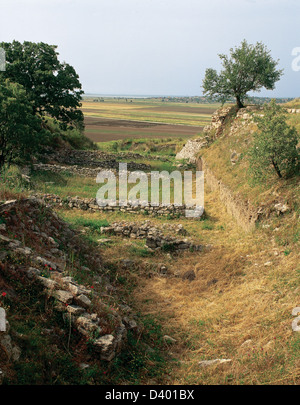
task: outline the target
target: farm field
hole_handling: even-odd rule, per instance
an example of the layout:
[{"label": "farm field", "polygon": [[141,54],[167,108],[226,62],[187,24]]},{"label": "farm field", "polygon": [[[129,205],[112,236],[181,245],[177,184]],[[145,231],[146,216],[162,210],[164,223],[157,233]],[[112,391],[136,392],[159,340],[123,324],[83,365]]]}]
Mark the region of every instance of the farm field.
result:
[{"label": "farm field", "polygon": [[172,137],[191,138],[201,134],[204,126],[208,124],[214,111],[218,108],[219,104],[176,103],[172,102],[163,102],[152,99],[135,99],[131,102],[124,99],[118,100],[107,99],[103,102],[83,101],[82,108],[85,118],[85,135],[95,142],[106,142],[131,138],[159,138]]}]

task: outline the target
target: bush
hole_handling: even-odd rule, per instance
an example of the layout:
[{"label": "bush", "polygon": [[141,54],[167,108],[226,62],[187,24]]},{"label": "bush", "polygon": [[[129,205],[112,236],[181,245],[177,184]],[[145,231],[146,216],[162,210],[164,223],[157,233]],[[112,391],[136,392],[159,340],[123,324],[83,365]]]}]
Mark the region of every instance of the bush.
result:
[{"label": "bush", "polygon": [[263,112],[263,116],[253,116],[256,122],[259,130],[254,136],[254,141],[253,146],[249,153],[250,159],[250,172],[255,179],[263,179],[269,174],[276,173],[279,178],[288,178],[299,173],[299,152],[297,149],[299,135],[294,127],[290,127],[286,121],[286,115],[284,109],[276,104],[274,99],[269,104],[265,104]]}]

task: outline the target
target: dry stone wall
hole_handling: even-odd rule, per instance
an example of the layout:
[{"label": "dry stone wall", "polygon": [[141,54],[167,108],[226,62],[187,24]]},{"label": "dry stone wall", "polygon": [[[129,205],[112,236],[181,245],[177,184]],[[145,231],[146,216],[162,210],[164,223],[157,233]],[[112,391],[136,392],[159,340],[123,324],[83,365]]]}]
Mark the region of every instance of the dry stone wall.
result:
[{"label": "dry stone wall", "polygon": [[[110,205],[103,207],[97,204],[96,198],[88,198],[70,197],[70,196],[63,198],[53,194],[40,194],[36,196],[42,199],[46,203],[50,205],[54,205],[70,209],[80,209],[86,211],[90,211],[94,212],[101,211],[107,212],[108,211],[118,211],[126,213],[147,215],[152,216],[164,216],[170,218],[175,218],[184,217],[186,214],[186,209],[192,209],[184,205],[177,206],[173,204],[167,205],[151,206],[149,202],[142,205],[135,205],[129,202],[126,206],[120,206],[118,205],[114,206]],[[202,207],[199,207],[196,219],[199,219],[203,215],[204,211]]]},{"label": "dry stone wall", "polygon": [[[187,238],[181,239],[179,235],[187,235],[187,232],[181,224],[171,225],[166,225],[163,230],[160,227],[152,225],[150,221],[146,221],[142,223],[129,222],[125,221],[111,223],[110,226],[101,228],[101,232],[106,235],[117,235],[134,239],[146,239],[145,246],[151,250],[167,250],[174,251],[190,249],[197,251],[201,251],[204,247],[204,245],[198,244]],[[167,230],[169,234],[165,234]]]},{"label": "dry stone wall", "polygon": [[257,208],[253,206],[249,200],[244,200],[234,195],[228,186],[224,185],[222,181],[218,179],[210,169],[204,159],[205,158],[199,158],[197,164],[198,170],[203,170],[205,174],[205,181],[209,188],[213,191],[218,191],[220,199],[226,208],[229,213],[233,216],[241,227],[246,231],[250,231],[255,229],[255,224],[263,214],[262,208]]},{"label": "dry stone wall", "polygon": [[189,140],[187,142],[181,150],[181,151],[177,153],[176,158],[178,160],[185,159],[190,163],[195,164],[196,162],[196,158],[198,153],[203,147],[207,145],[207,143],[205,139],[201,138],[197,139]]}]

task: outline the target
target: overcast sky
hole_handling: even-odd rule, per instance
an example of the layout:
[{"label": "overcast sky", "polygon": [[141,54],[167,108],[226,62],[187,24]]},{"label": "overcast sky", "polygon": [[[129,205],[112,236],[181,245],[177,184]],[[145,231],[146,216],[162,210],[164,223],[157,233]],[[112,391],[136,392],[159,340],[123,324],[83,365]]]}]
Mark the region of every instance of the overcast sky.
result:
[{"label": "overcast sky", "polygon": [[59,59],[72,64],[79,75],[85,92],[101,94],[156,95],[202,95],[201,86],[206,68],[211,67],[220,70],[219,53],[228,53],[230,48],[238,46],[244,38],[250,43],[261,41],[267,46],[275,60],[280,59],[279,66],[284,69],[284,75],[273,92],[264,90],[256,95],[276,97],[300,97],[300,71],[296,72],[291,67],[293,59],[292,50],[300,45],[300,0],[0,0],[0,41],[24,40],[58,45]]}]

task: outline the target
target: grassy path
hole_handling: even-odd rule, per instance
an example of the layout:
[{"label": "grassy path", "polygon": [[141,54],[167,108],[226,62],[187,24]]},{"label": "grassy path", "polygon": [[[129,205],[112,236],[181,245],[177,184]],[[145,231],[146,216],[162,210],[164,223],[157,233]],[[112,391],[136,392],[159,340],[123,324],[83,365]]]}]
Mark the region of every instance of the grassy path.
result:
[{"label": "grassy path", "polygon": [[[294,383],[300,379],[300,338],[292,331],[290,311],[297,303],[297,292],[295,288],[299,275],[298,255],[296,250],[288,255],[280,248],[271,245],[267,235],[260,231],[250,234],[245,234],[225,211],[214,194],[206,194],[206,209],[210,218],[209,225],[183,222],[185,228],[198,235],[200,240],[213,244],[213,249],[207,253],[189,253],[170,264],[182,274],[188,270],[195,270],[196,278],[193,282],[174,277],[147,279],[140,280],[134,292],[135,303],[142,313],[150,315],[158,320],[166,333],[175,339],[176,343],[167,347],[174,360],[170,366],[170,373],[167,380],[172,384],[247,384]],[[198,362],[217,358],[232,359],[232,363],[200,369]]]},{"label": "grassy path", "polygon": [[[273,229],[258,229],[254,232],[246,234],[225,211],[216,194],[206,191],[206,205],[207,219],[200,221],[182,219],[172,222],[182,223],[193,239],[205,244],[212,244],[212,249],[207,252],[186,252],[179,256],[162,252],[149,256],[141,241],[112,237],[112,242],[102,249],[104,260],[119,266],[116,278],[123,280],[125,294],[129,292],[129,298],[134,309],[162,327],[162,335],[168,335],[177,341],[173,344],[161,342],[157,343],[165,358],[164,372],[155,379],[146,376],[139,384],[267,384],[278,383],[288,384],[299,383],[300,373],[300,337],[291,328],[291,310],[299,304],[299,255],[296,249],[288,252],[271,237]],[[115,220],[144,221],[146,217],[115,214],[87,214],[82,214],[86,221],[106,220],[109,224]],[[156,274],[149,278],[149,272],[142,270],[145,262],[151,265],[162,263],[168,266],[168,276]],[[218,358],[233,360],[223,365],[216,365],[201,370],[198,361]],[[122,271],[120,264],[125,258],[142,264]],[[182,280],[182,275],[192,269],[196,275],[195,281]],[[68,211],[65,215],[76,223],[77,213]],[[151,222],[163,226],[165,219],[151,218]],[[147,367],[157,367],[151,361]],[[91,237],[99,238],[99,233]]]}]

